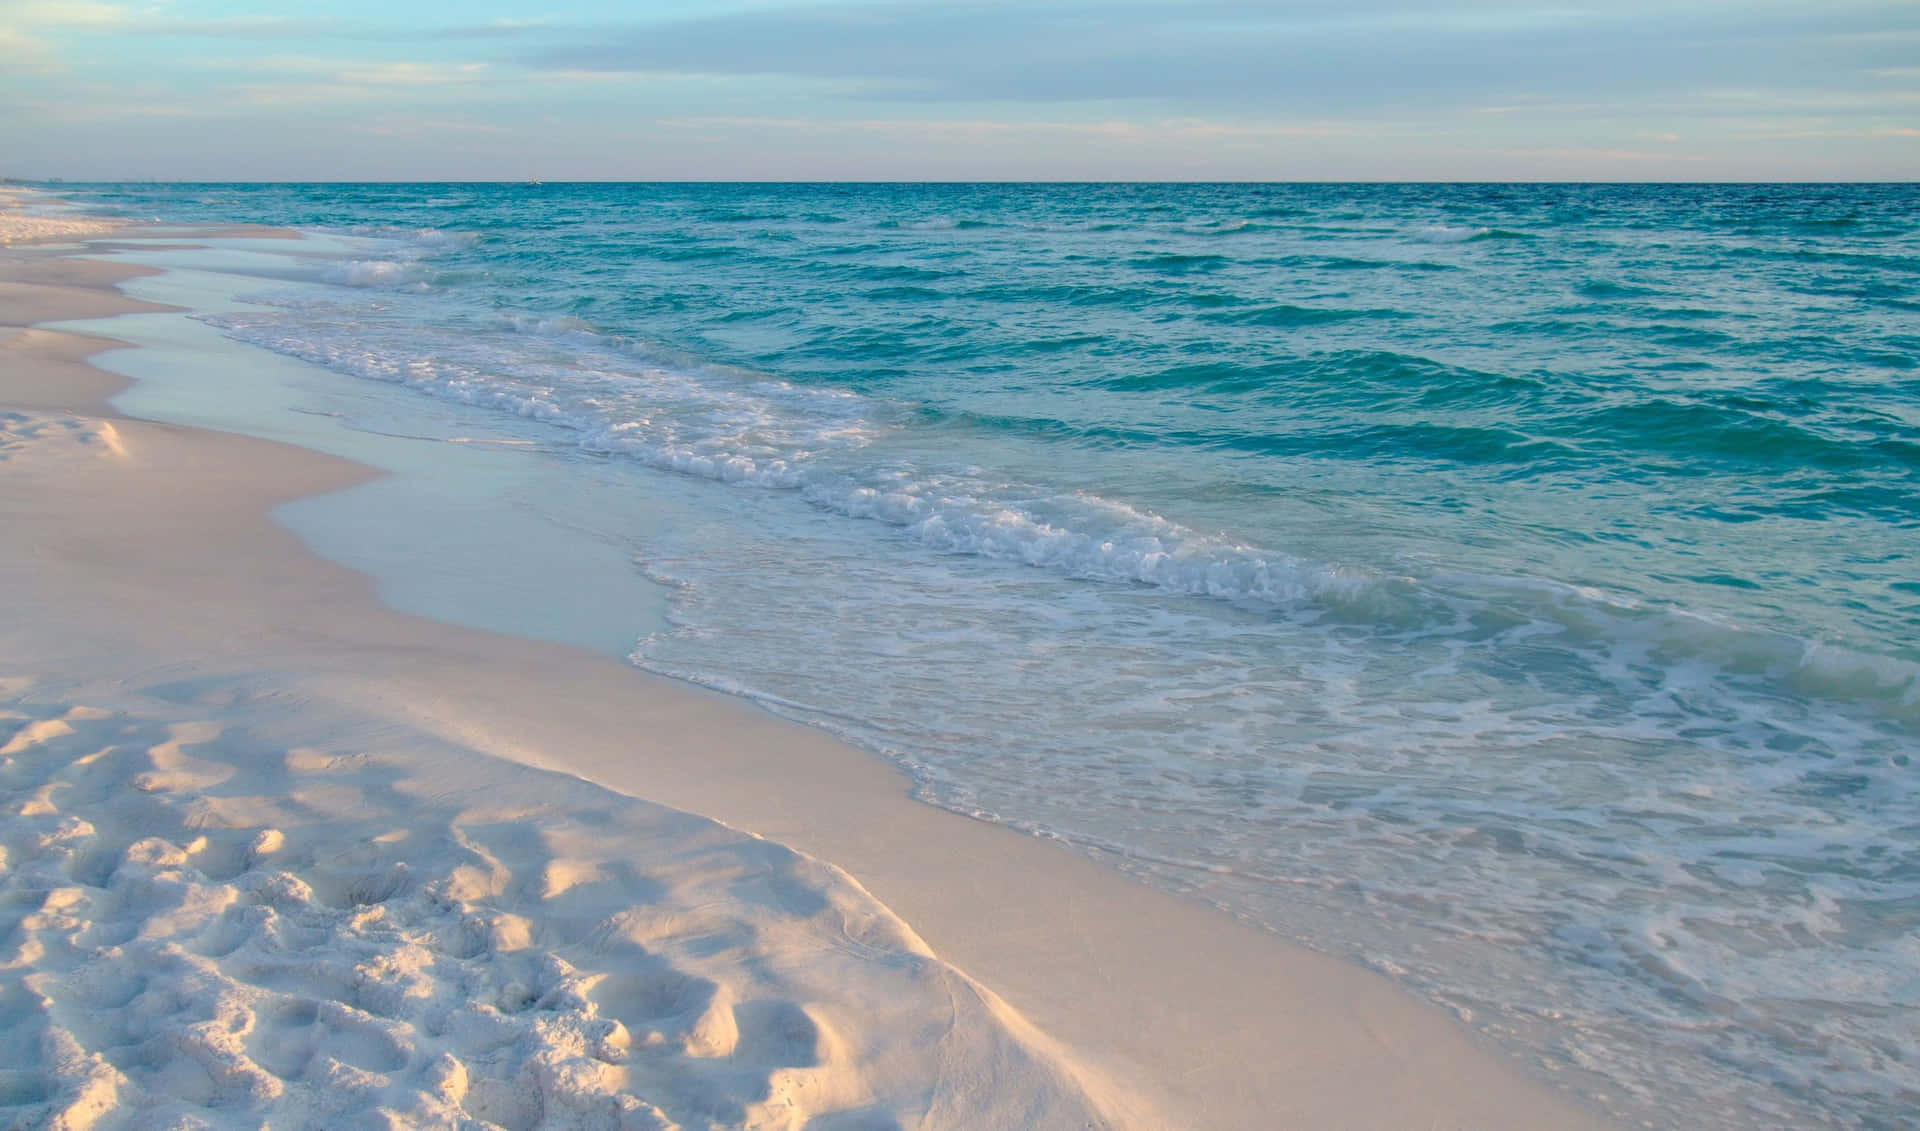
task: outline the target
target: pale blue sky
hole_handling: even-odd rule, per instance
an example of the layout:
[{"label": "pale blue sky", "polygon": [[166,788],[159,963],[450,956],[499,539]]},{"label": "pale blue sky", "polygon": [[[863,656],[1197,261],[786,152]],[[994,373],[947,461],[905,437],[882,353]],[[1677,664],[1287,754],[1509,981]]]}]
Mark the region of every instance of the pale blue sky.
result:
[{"label": "pale blue sky", "polygon": [[420,4],[377,0],[102,2],[91,0],[0,0],[0,174],[26,177],[208,179],[1685,179],[1914,179],[1920,175],[1920,4],[1912,0],[1278,0],[770,3],[763,0]]}]

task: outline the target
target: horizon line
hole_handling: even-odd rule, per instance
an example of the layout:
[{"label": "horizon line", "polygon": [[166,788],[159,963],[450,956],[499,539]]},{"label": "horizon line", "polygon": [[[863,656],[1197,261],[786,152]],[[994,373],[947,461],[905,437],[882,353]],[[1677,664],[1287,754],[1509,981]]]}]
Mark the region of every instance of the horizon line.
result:
[{"label": "horizon line", "polygon": [[1881,187],[1920,186],[1920,180],[1816,179],[1755,180],[1751,179],[1636,179],[1602,180],[1553,178],[1488,180],[1439,178],[1433,179],[1191,179],[1138,180],[1118,179],[993,179],[979,180],[936,178],[890,179],[837,179],[585,178],[567,179],[403,178],[394,180],[270,178],[206,179],[135,177],[98,179],[39,178],[0,176],[0,185],[45,186],[128,184],[163,185],[512,185],[527,187],[594,185],[937,186],[1217,186],[1716,186],[1724,187],[1798,185]]}]

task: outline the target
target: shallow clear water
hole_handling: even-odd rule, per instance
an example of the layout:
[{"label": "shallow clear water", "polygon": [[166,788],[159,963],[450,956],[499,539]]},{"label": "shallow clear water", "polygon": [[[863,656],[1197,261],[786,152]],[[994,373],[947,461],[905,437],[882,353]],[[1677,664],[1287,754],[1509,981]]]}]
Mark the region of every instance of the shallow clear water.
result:
[{"label": "shallow clear water", "polygon": [[1894,1126],[1920,1107],[1920,456],[1920,190],[1910,186],[139,186],[65,187],[91,206],[172,221],[248,219],[346,235],[323,255],[261,256],[255,306],[207,317],[237,340],[540,424],[555,442],[633,469],[635,486],[701,518],[636,541],[635,568],[671,587],[670,628],[634,643],[639,665],[740,693],[909,766],[928,800],[1076,843],[1139,875],[1388,971],[1629,1115],[1666,1124]]}]

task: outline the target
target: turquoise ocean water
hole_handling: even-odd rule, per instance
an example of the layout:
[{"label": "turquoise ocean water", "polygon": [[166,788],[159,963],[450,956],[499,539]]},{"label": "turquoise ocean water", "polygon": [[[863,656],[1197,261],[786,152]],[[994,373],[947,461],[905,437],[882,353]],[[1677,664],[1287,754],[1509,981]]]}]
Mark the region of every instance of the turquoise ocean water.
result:
[{"label": "turquoise ocean water", "polygon": [[669,625],[632,642],[638,666],[737,693],[895,759],[929,801],[1069,842],[1141,877],[1390,973],[1580,1093],[1653,1125],[1894,1127],[1920,1119],[1920,357],[1920,189],[1913,186],[784,186],[779,185],[63,185],[86,207],[169,221],[256,221],[329,234],[262,275],[244,308],[204,317],[234,339],[517,421],[562,465],[622,470],[636,499],[670,496],[683,519],[622,549],[669,594]]}]

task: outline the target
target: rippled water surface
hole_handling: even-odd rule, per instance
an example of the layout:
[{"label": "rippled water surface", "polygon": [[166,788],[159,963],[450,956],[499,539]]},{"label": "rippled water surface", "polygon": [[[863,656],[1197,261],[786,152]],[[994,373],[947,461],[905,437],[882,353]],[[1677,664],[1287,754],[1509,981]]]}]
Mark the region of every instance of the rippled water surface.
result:
[{"label": "rippled water surface", "polygon": [[349,235],[354,256],[301,254],[262,276],[253,308],[213,319],[232,336],[341,371],[536,420],[575,450],[634,467],[636,488],[689,498],[704,519],[634,548],[636,568],[673,586],[673,630],[635,642],[635,663],[739,693],[884,753],[911,768],[928,800],[1073,842],[1137,874],[1386,970],[1626,1115],[1674,1126],[1907,1126],[1920,1104],[1920,425],[1920,191],[1911,186],[324,186],[84,186],[88,205],[169,220],[250,220]]}]

